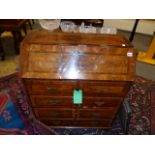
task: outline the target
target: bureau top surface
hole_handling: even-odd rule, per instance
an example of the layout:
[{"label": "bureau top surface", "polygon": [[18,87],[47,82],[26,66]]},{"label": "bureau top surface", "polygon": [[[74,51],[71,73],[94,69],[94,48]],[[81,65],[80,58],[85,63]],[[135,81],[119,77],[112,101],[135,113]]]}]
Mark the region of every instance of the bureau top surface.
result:
[{"label": "bureau top surface", "polygon": [[134,47],[123,37],[118,35],[109,35],[93,34],[57,33],[45,31],[34,31],[28,35],[22,43],[20,49],[20,56],[21,74],[22,78],[52,79],[71,79],[94,80],[104,80],[127,81],[133,81],[135,76],[135,65],[136,55]]},{"label": "bureau top surface", "polygon": [[80,44],[93,45],[108,46],[106,45],[113,46],[128,46],[132,47],[132,45],[124,36],[120,35],[96,34],[91,34],[73,33],[69,33],[55,32],[51,32],[43,30],[39,31],[38,30],[33,32],[32,32],[28,35],[27,36],[24,41],[28,43],[39,44]]}]

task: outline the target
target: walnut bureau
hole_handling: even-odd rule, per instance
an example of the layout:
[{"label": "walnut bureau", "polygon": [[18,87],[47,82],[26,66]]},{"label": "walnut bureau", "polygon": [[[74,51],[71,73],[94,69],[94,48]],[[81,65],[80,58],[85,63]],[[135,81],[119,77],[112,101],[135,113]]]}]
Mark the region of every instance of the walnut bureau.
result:
[{"label": "walnut bureau", "polygon": [[136,53],[134,48],[127,39],[120,35],[87,34],[73,33],[56,33],[42,30],[40,31],[35,31],[28,34],[21,44],[20,49],[20,64],[21,70],[20,74],[26,88],[34,115],[37,119],[46,124],[53,127],[90,127],[111,128],[112,122],[122,104],[123,100],[131,85],[135,77],[135,69]]}]

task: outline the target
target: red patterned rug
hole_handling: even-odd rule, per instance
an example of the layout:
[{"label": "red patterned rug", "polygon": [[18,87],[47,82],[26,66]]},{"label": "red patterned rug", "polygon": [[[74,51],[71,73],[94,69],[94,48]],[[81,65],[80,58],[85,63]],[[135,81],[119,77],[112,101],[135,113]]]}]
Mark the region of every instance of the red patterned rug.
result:
[{"label": "red patterned rug", "polygon": [[0,134],[53,134],[51,130],[46,126],[40,122],[35,119],[30,108],[28,104],[27,97],[24,87],[18,73],[15,73],[0,79]]},{"label": "red patterned rug", "polygon": [[150,134],[151,126],[151,103],[150,96],[152,89],[151,89],[153,82],[140,77],[137,77],[126,98],[127,98],[131,109],[132,109],[132,114],[131,119],[129,125],[129,129],[128,134],[139,135],[139,134],[143,134],[147,135]]}]

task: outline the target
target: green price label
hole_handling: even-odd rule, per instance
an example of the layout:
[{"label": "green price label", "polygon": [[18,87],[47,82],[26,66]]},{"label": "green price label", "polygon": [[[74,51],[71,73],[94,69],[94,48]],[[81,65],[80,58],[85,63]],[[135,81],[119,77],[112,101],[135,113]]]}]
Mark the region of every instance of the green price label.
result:
[{"label": "green price label", "polygon": [[73,93],[73,103],[76,104],[82,104],[83,96],[82,94],[82,90],[74,90]]}]

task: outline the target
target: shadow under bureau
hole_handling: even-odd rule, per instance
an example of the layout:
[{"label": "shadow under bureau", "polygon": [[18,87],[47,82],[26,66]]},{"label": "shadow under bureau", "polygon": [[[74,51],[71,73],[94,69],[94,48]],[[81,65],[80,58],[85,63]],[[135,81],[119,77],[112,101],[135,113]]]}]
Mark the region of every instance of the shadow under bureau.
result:
[{"label": "shadow under bureau", "polygon": [[132,83],[135,77],[135,67],[136,55],[134,47],[122,36],[118,35],[89,34],[71,33],[55,33],[42,30],[43,31],[36,31],[29,33],[20,46],[20,52],[21,78],[22,78],[27,91],[31,107],[36,118],[47,125],[54,127],[93,127],[110,128],[113,120],[123,102],[125,96],[129,90]]}]

